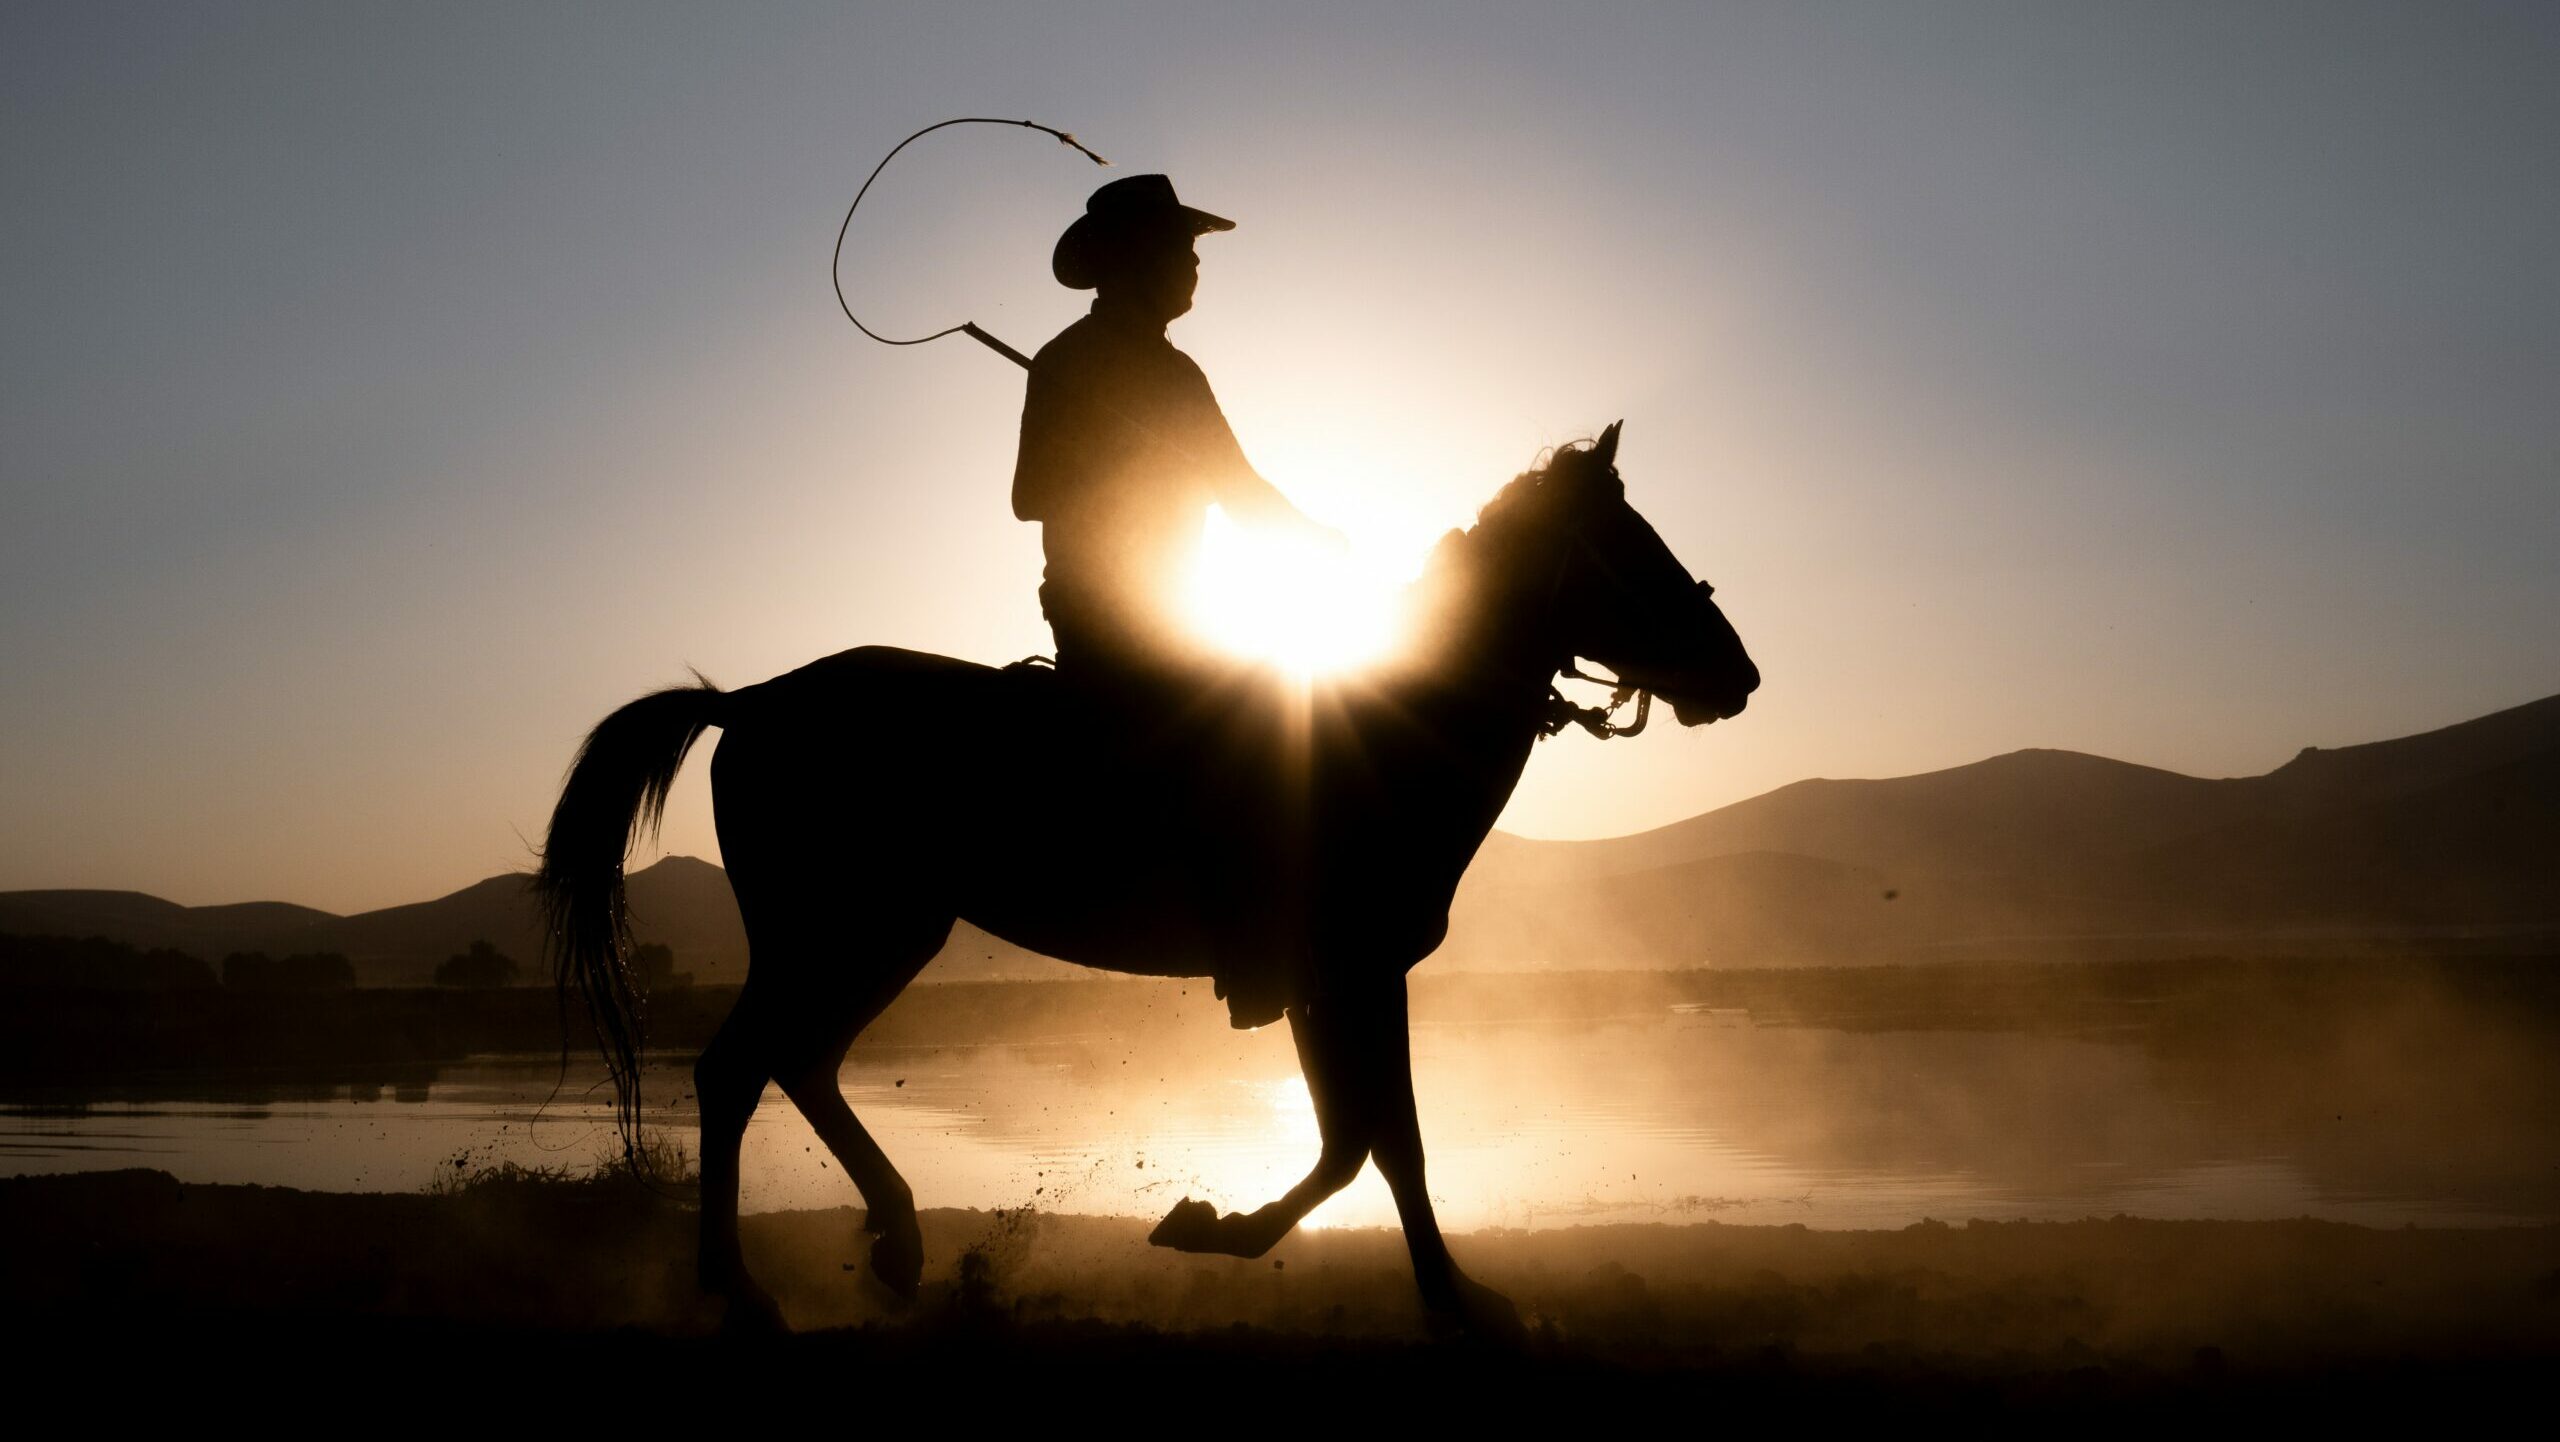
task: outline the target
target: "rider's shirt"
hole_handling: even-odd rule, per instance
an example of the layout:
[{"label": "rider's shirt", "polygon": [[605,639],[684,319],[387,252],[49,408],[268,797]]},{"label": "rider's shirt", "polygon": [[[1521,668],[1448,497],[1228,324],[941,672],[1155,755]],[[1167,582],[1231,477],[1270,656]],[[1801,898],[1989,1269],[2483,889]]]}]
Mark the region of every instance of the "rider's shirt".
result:
[{"label": "rider's shirt", "polygon": [[1200,368],[1166,339],[1162,326],[1097,299],[1091,311],[1039,350],[1030,369],[1012,497],[1016,517],[1042,523],[1046,568],[1040,598],[1064,659],[1069,652],[1153,662],[1178,661],[1195,646],[1180,623],[1182,583],[1213,502],[1244,519],[1295,512],[1249,465]]}]

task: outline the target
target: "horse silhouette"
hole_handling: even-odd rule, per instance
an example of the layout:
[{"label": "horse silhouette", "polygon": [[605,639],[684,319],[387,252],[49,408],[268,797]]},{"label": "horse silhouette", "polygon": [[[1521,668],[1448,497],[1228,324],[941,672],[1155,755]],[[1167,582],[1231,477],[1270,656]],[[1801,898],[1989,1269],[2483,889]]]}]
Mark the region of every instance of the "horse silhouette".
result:
[{"label": "horse silhouette", "polygon": [[1613,424],[1597,442],[1570,445],[1502,489],[1469,530],[1445,536],[1413,591],[1415,641],[1403,659],[1356,678],[1287,693],[1249,679],[1107,727],[1073,702],[1068,677],[876,647],[855,649],[735,693],[700,684],[645,695],[604,719],[588,737],[552,815],[537,882],[548,906],[560,986],[582,992],[613,1075],[627,1136],[636,1124],[638,1044],[622,871],[632,842],[656,823],[686,751],[708,726],[725,730],[711,768],[718,834],[750,943],[750,972],[735,1005],[694,1068],[701,1124],[700,1281],[738,1326],[780,1326],[777,1306],[744,1266],[736,1225],[742,1136],[768,1082],[777,1080],[862,1193],[874,1275],[903,1297],[918,1290],[923,1254],[912,1192],[843,1098],[837,1074],[853,1040],[933,958],[960,917],[1025,948],[1089,967],[1137,974],[1217,977],[1240,1025],[1286,1012],[1321,1132],[1320,1155],[1303,1181],[1258,1211],[1225,1214],[1185,1197],[1149,1239],[1185,1251],[1259,1257],[1374,1158],[1394,1197],[1426,1311],[1435,1322],[1502,1331],[1518,1324],[1509,1302],[1460,1272],[1433,1217],[1411,1076],[1405,974],[1442,941],[1456,884],[1511,794],[1536,740],[1577,719],[1604,734],[1598,711],[1567,706],[1553,684],[1577,657],[1614,669],[1627,692],[1658,694],[1691,726],[1738,714],[1760,677],[1723,613],[1624,498]]}]

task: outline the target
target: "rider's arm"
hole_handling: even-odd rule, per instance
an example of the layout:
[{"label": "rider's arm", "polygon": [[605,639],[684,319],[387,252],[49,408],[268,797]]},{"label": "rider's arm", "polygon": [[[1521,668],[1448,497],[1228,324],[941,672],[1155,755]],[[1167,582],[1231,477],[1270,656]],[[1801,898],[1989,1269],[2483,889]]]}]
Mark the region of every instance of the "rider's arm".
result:
[{"label": "rider's arm", "polygon": [[1207,468],[1212,492],[1220,506],[1234,519],[1245,524],[1282,527],[1302,531],[1322,540],[1339,543],[1340,534],[1306,517],[1281,491],[1251,466],[1204,377],[1195,366],[1187,367],[1197,380],[1198,418],[1192,428],[1195,452]]}]

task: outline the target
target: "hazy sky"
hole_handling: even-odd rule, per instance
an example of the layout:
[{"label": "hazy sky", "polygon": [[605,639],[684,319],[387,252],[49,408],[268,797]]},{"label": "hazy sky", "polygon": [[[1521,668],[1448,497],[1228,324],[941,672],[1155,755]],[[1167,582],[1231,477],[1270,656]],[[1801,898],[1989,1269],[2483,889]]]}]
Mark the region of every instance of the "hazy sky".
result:
[{"label": "hazy sky", "polygon": [[[2560,9],[2547,5],[1390,5],[1330,5],[8,6],[0,39],[0,887],[128,886],[195,903],[278,897],[343,910],[422,898],[524,863],[576,740],[606,709],[693,666],[736,685],[875,640],[1000,661],[1042,649],[1036,533],[1007,510],[1021,374],[963,339],[897,352],[864,342],[835,312],[824,264],[841,206],[890,142],[945,115],[1022,115],[1075,130],[1120,165],[1103,173],[1034,134],[960,128],[911,148],[863,209],[846,277],[883,326],[978,321],[1029,349],[1082,309],[1045,271],[1051,240],[1101,179],[1158,168],[1241,228],[1205,241],[1200,307],[1173,334],[1208,370],[1251,456],[1306,507],[1393,549],[1454,523],[1543,447],[1624,417],[1630,497],[1728,606],[1769,679],[1736,723],[1541,747],[1504,825],[1537,836],[1605,835],[1660,824],[1809,775],[1899,775],[2032,745],[2078,748],[2207,775],[2262,772],[2298,749],[2416,731],[2560,690]],[[715,856],[701,763],[680,789],[668,846]]]}]

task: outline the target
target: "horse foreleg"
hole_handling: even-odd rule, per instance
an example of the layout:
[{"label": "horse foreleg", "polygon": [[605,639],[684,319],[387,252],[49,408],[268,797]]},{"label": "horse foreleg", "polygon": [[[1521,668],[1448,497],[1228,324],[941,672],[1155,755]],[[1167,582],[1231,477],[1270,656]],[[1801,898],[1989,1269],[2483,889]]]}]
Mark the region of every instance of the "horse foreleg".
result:
[{"label": "horse foreleg", "polygon": [[1423,1301],[1436,1326],[1455,1326],[1497,1334],[1516,1334],[1521,1328],[1516,1310],[1504,1295],[1471,1280],[1456,1266],[1443,1237],[1426,1186],[1424,1153],[1413,1086],[1406,996],[1402,977],[1371,1007],[1363,1009],[1376,1021],[1365,1033],[1369,1065],[1364,1101],[1371,1109],[1375,1128],[1370,1149],[1395,1201]]},{"label": "horse foreleg", "polygon": [[1151,1244],[1183,1251],[1257,1258],[1268,1252],[1316,1207],[1354,1181],[1370,1152],[1371,1120],[1360,1106],[1356,1072],[1360,1050],[1342,1013],[1329,1009],[1320,1017],[1304,1007],[1289,1010],[1292,1035],[1318,1123],[1321,1141],[1320,1157],[1306,1177],[1281,1198],[1250,1213],[1219,1214],[1211,1204],[1185,1197],[1149,1235]]}]

